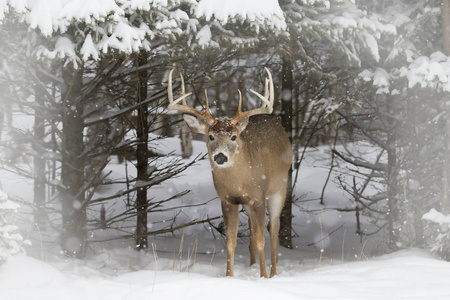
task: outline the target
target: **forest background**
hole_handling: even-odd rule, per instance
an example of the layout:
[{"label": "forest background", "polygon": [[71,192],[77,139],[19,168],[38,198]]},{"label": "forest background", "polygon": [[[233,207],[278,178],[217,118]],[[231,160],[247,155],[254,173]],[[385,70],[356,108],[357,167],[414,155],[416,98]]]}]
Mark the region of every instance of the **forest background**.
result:
[{"label": "forest background", "polygon": [[[28,239],[37,244],[55,245],[66,255],[83,259],[96,244],[114,240],[132,240],[137,250],[150,249],[149,236],[181,235],[186,228],[195,227],[194,232],[205,231],[215,237],[224,235],[220,214],[209,215],[207,208],[197,215],[191,206],[208,206],[215,195],[192,196],[194,186],[169,188],[162,194],[157,189],[193,166],[204,163],[206,157],[191,148],[200,137],[190,135],[179,114],[167,112],[167,73],[173,68],[183,74],[188,88],[193,94],[191,105],[202,109],[204,88],[214,101],[213,110],[215,115],[232,115],[236,108],[238,87],[243,92],[246,110],[258,105],[256,99],[249,97],[248,88],[263,87],[265,66],[271,70],[276,87],[276,111],[291,139],[295,155],[290,176],[291,182],[281,220],[280,240],[283,247],[293,248],[292,238],[297,236],[292,220],[305,203],[316,203],[310,214],[332,211],[351,214],[355,233],[361,241],[370,237],[377,241],[371,250],[379,254],[411,247],[428,248],[449,259],[450,163],[450,59],[450,1],[362,1],[340,0],[254,1],[224,1],[219,4],[211,0],[143,1],[108,0],[88,1],[24,1],[2,0],[0,4],[0,152],[1,184],[6,184],[8,173],[26,179],[33,187],[32,193],[22,195],[11,186],[0,186],[9,196],[0,197],[5,204],[1,208],[3,242],[11,253],[16,251],[16,231],[26,227]],[[304,157],[314,151],[327,158],[326,176],[313,197],[298,193]],[[332,183],[346,199],[345,204],[333,202],[324,192]],[[161,150],[166,144],[181,143],[180,152]],[[18,202],[22,211],[12,214],[17,226],[11,226],[9,219]],[[111,170],[120,168],[122,173],[118,177]],[[247,236],[243,226],[241,236]],[[179,81],[174,90],[179,92]]]}]

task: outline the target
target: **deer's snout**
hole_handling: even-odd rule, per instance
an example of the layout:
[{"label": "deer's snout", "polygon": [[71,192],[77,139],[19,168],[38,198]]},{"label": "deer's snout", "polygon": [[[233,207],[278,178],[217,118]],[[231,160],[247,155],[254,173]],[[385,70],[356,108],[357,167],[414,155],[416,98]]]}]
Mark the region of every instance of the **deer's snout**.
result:
[{"label": "deer's snout", "polygon": [[214,156],[214,161],[219,165],[221,165],[227,162],[228,161],[228,157],[223,154],[224,153],[220,153]]}]

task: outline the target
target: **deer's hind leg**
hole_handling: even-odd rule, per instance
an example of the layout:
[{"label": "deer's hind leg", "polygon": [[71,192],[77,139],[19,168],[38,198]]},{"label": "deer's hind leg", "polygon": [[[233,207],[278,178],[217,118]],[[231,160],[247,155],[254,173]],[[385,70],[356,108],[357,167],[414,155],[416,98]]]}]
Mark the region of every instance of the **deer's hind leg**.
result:
[{"label": "deer's hind leg", "polygon": [[279,226],[279,220],[283,206],[284,206],[286,194],[286,186],[284,186],[276,193],[272,195],[268,198],[268,206],[269,218],[268,229],[270,233],[271,249],[271,268],[270,277],[276,276],[277,272],[276,266],[278,258],[277,247],[278,242]]},{"label": "deer's hind leg", "polygon": [[250,266],[256,263],[256,248],[255,239],[253,233],[252,223],[250,218],[251,214],[250,207],[247,205],[243,205],[244,210],[245,210],[248,217],[248,223],[250,239],[249,247],[250,259]]}]

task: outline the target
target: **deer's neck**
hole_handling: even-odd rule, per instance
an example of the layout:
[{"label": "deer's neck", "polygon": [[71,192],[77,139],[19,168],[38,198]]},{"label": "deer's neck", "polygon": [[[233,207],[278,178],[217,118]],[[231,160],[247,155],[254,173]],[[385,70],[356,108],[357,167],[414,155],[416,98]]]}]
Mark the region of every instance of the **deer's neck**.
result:
[{"label": "deer's neck", "polygon": [[[251,156],[243,150],[235,158],[232,165],[223,168],[213,165],[212,170],[213,178],[216,190],[219,196],[223,201],[227,201],[233,204],[241,204],[245,205],[254,200],[255,199],[259,199],[260,194],[264,188],[264,182],[260,182],[262,179],[257,176],[258,172],[252,164]],[[259,195],[254,195],[256,193]]]}]

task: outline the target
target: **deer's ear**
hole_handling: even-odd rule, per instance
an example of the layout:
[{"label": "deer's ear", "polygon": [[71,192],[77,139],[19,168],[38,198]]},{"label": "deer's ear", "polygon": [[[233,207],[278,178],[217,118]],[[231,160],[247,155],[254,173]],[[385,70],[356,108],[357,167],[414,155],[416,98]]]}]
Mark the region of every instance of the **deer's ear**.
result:
[{"label": "deer's ear", "polygon": [[183,118],[190,128],[193,131],[197,133],[201,133],[206,135],[209,129],[209,125],[201,119],[199,119],[191,115],[185,114],[183,114]]},{"label": "deer's ear", "polygon": [[239,134],[243,131],[244,131],[247,125],[248,125],[249,119],[250,118],[246,118],[242,120],[237,123],[235,127],[238,131],[238,135]]}]

